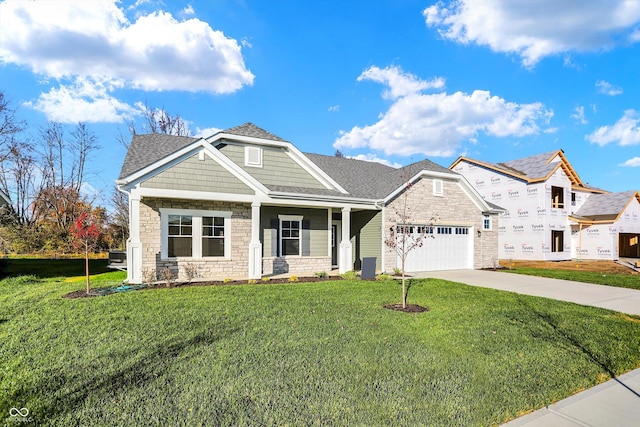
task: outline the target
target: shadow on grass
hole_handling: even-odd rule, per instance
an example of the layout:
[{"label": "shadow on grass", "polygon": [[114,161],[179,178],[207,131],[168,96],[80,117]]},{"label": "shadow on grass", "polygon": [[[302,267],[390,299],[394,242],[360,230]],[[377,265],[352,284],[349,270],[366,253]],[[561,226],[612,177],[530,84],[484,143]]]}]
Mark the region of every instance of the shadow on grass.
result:
[{"label": "shadow on grass", "polygon": [[105,397],[111,399],[119,393],[132,389],[145,389],[165,375],[176,358],[202,346],[208,346],[237,332],[234,328],[225,328],[218,325],[202,325],[203,331],[191,337],[177,337],[167,340],[148,348],[142,343],[134,348],[123,352],[102,355],[89,366],[82,364],[75,366],[67,366],[64,371],[48,372],[31,388],[24,387],[15,391],[8,402],[22,402],[33,396],[39,396],[43,405],[33,412],[33,416],[39,423],[69,414],[73,414],[88,398],[97,401]]},{"label": "shadow on grass", "polygon": [[539,319],[544,324],[551,328],[553,332],[553,336],[548,335],[532,330],[530,332],[534,337],[544,339],[550,342],[558,342],[557,336],[561,339],[561,343],[570,347],[578,350],[590,360],[597,365],[614,380],[636,396],[640,398],[640,393],[619,380],[616,375],[610,359],[606,354],[600,356],[591,350],[586,343],[582,342],[576,337],[561,328],[558,323],[550,314],[540,312],[530,305],[525,300],[520,299],[520,304],[525,307]]},{"label": "shadow on grass", "polygon": [[[24,258],[11,258],[6,260],[6,266],[3,273],[3,277],[29,275],[34,275],[39,278],[70,277],[81,276],[85,274],[85,261],[83,258],[73,259],[46,259]],[[111,269],[107,268],[107,259],[97,259],[95,260],[89,260],[89,267],[91,275],[114,271]]]}]

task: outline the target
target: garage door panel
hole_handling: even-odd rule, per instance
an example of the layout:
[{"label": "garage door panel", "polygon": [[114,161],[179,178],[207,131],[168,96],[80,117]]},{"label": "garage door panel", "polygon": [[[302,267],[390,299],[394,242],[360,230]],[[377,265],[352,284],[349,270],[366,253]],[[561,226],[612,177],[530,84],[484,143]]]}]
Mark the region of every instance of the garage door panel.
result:
[{"label": "garage door panel", "polygon": [[[469,227],[445,227],[451,230],[443,229],[433,234],[434,238],[428,237],[423,240],[423,246],[415,249],[408,254],[405,267],[407,272],[444,270],[455,269],[468,269],[473,267],[471,246],[472,241]],[[400,266],[400,260],[398,256],[398,266]]]}]

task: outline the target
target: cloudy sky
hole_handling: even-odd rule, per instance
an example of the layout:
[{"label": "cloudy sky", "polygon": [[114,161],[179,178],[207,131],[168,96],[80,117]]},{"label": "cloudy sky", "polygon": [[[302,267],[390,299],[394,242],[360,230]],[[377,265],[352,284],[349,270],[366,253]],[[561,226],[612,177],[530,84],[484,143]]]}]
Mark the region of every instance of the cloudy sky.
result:
[{"label": "cloudy sky", "polygon": [[608,0],[461,0],[457,1],[403,0],[273,0],[159,1],[151,0],[5,0],[0,2],[0,88],[34,129],[49,120],[65,123],[88,122],[103,147],[94,157],[89,186],[110,190],[126,154],[116,137],[126,131],[125,122],[140,117],[144,105],[163,108],[186,119],[194,136],[251,122],[294,143],[303,151],[333,155],[338,148],[344,155],[401,165],[427,158],[447,167],[460,155],[497,163],[562,148],[584,182],[613,191],[640,189],[640,1]]}]

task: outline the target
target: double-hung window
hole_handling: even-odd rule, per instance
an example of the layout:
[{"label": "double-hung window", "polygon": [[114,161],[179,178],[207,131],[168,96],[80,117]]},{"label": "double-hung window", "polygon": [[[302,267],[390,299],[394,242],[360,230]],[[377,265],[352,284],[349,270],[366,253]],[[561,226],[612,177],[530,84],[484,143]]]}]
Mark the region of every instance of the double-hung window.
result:
[{"label": "double-hung window", "polygon": [[303,216],[279,215],[280,225],[280,240],[281,256],[301,256],[302,223]]},{"label": "double-hung window", "polygon": [[231,227],[231,212],[219,211],[168,209],[160,208],[161,218],[161,255],[162,259],[173,258],[207,258],[212,257],[229,258],[231,245],[230,233]]},{"label": "double-hung window", "polygon": [[490,230],[492,229],[492,225],[491,216],[489,215],[483,215],[483,230]]}]

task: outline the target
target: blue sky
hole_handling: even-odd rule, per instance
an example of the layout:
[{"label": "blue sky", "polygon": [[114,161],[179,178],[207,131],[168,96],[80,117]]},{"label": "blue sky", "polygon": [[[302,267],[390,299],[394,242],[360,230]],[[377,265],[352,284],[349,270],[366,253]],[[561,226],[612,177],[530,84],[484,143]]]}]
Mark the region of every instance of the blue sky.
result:
[{"label": "blue sky", "polygon": [[522,0],[429,1],[403,0],[346,1],[330,0],[252,1],[248,0],[172,1],[7,0],[0,2],[0,88],[34,131],[48,120],[72,124],[84,120],[97,135],[103,148],[93,156],[88,184],[108,195],[124,158],[125,150],[117,141],[118,133],[126,133],[125,121],[140,120],[143,106],[161,107],[188,120],[192,135],[205,135],[250,121],[295,144],[302,151],[333,155],[338,148],[345,155],[402,165],[428,158],[447,167],[460,155],[496,163],[562,148],[582,179],[594,186],[614,191],[640,188],[640,1]]}]

